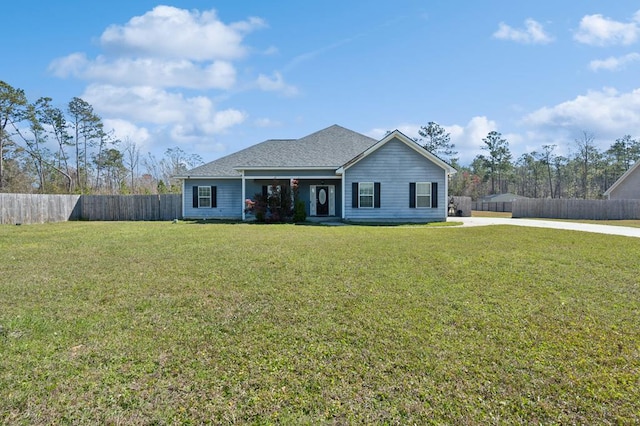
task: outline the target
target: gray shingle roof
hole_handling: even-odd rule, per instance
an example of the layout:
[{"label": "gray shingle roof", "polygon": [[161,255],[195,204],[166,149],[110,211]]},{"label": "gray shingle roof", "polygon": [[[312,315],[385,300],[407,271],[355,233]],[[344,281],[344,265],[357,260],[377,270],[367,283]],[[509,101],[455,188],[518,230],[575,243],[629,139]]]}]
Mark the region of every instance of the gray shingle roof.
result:
[{"label": "gray shingle roof", "polygon": [[268,140],[193,169],[184,174],[190,177],[238,177],[242,175],[234,168],[259,168],[263,167],[286,168],[297,168],[301,167],[318,168],[330,168],[337,169],[376,143],[375,139],[336,125],[327,128],[311,134],[300,139],[276,140]]}]

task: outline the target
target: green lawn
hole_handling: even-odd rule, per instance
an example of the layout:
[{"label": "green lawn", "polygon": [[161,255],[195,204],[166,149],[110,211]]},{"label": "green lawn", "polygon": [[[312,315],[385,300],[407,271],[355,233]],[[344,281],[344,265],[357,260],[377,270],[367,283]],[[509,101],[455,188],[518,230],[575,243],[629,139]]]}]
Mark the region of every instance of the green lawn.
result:
[{"label": "green lawn", "polygon": [[0,423],[18,424],[85,423],[118,424],[231,423],[500,424],[504,423],[623,424],[640,423],[640,239],[553,230],[496,226],[476,228],[255,225],[168,223],[63,223],[57,224],[0,227]]}]

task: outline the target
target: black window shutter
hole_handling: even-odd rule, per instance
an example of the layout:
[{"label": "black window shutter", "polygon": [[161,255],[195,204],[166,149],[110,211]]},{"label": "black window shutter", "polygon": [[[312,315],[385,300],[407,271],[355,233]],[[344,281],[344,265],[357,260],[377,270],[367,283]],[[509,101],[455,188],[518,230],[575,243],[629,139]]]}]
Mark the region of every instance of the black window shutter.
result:
[{"label": "black window shutter", "polygon": [[359,204],[359,187],[358,182],[353,182],[352,185],[352,208],[358,208]]},{"label": "black window shutter", "polygon": [[374,207],[376,208],[380,208],[380,193],[381,191],[380,184],[379,182],[375,182],[374,185]]},{"label": "black window shutter", "polygon": [[217,187],[215,186],[211,186],[211,207],[216,208],[217,206]]},{"label": "black window shutter", "polygon": [[262,195],[265,199],[265,202],[268,195],[268,187],[267,185],[263,185],[262,188]]},{"label": "black window shutter", "polygon": [[416,183],[414,182],[410,182],[410,191],[409,196],[410,198],[409,203],[409,207],[412,208],[416,208]]},{"label": "black window shutter", "polygon": [[197,208],[199,207],[198,198],[198,186],[193,186],[192,189],[193,190],[192,199],[193,202],[192,207]]},{"label": "black window shutter", "polygon": [[431,195],[431,207],[433,208],[437,208],[438,206],[438,186],[437,182],[432,182]]}]

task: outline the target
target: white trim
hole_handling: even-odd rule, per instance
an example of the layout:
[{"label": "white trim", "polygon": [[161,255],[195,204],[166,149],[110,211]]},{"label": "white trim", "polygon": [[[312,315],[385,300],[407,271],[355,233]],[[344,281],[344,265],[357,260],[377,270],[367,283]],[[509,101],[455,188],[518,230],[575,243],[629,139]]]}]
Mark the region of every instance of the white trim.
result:
[{"label": "white trim", "polygon": [[606,199],[610,199],[611,193],[630,175],[631,175],[636,168],[640,167],[640,160],[639,160],[631,167],[602,194],[608,198]]},{"label": "white trim", "polygon": [[341,218],[344,220],[346,216],[346,203],[345,205],[346,199],[346,190],[345,192],[346,186],[346,179],[344,175],[342,175],[341,177],[341,181],[342,195],[341,193],[342,201],[342,207]]},{"label": "white trim", "polygon": [[329,191],[329,195],[328,193],[329,199],[329,216],[335,216],[335,185],[328,185]]},{"label": "white trim", "polygon": [[383,146],[388,142],[394,139],[397,139],[424,157],[430,160],[450,174],[455,174],[456,170],[448,164],[431,153],[409,138],[398,130],[395,130],[390,133],[381,140],[362,153],[355,157],[347,163],[336,170],[336,174],[343,174],[345,170],[353,166]]},{"label": "white trim", "polygon": [[241,178],[241,176],[230,177],[228,176],[223,177],[215,176],[172,176],[174,177],[172,178],[186,180],[184,179],[193,180],[236,180]]},{"label": "white trim", "polygon": [[327,180],[332,179],[334,180],[339,179],[339,176],[334,175],[332,176],[305,176],[295,175],[277,175],[276,176],[272,175],[254,176],[253,175],[245,176],[246,179],[255,180],[268,180],[291,179],[298,179],[299,181],[310,180],[320,180],[325,179]]},{"label": "white trim", "polygon": [[286,167],[268,166],[255,167],[251,166],[237,166],[232,168],[233,170],[242,171],[242,170],[249,171],[276,171],[297,170],[295,171],[304,170],[334,170],[338,167],[328,166],[312,166],[308,167],[302,166],[290,166]]},{"label": "white trim", "polygon": [[182,183],[182,204],[181,208],[182,212],[182,217],[184,220],[185,216],[185,207],[187,203],[186,202],[185,195],[186,197],[186,181],[183,180]]},{"label": "white trim", "polygon": [[246,221],[246,215],[245,211],[246,205],[245,207],[246,193],[246,182],[243,170],[241,179],[242,195],[241,201],[242,205],[242,221]]},{"label": "white trim", "polygon": [[309,212],[310,216],[315,216],[317,215],[316,196],[316,186],[318,185],[310,185],[310,210]]},{"label": "white trim", "polygon": [[[448,215],[449,193],[448,191],[449,177],[445,171],[444,180],[444,201],[445,219]],[[440,206],[439,199],[438,201],[438,206]]]},{"label": "white trim", "polygon": [[[375,202],[375,182],[358,182],[358,208],[361,209],[367,209],[371,208],[371,209],[375,208],[376,203]],[[372,192],[371,197],[371,206],[364,206],[364,208],[361,204],[361,197],[364,195],[361,195],[361,186],[364,184],[370,184]],[[369,197],[369,195],[365,195],[363,196]]]},{"label": "white trim", "polygon": [[328,211],[328,216],[335,216],[335,209],[336,205],[335,200],[335,185],[327,184],[323,184],[317,185],[310,185],[310,212],[310,216],[317,217],[317,211],[316,196],[317,198],[316,189],[318,187],[328,187],[328,194],[327,194],[329,206]]},{"label": "white trim", "polygon": [[[196,187],[198,192],[197,196],[198,202],[198,209],[205,208],[213,208],[212,205],[212,191],[211,186],[207,185],[201,185]],[[209,196],[203,195],[201,195],[201,187],[202,189],[207,188],[209,192]],[[207,199],[207,197],[209,201],[208,206],[202,206],[201,203],[202,199]]]},{"label": "white trim", "polygon": [[[432,209],[433,203],[432,182],[428,182],[423,181],[419,182],[415,182],[415,208],[420,209]],[[427,195],[419,195],[418,190],[418,185],[426,185],[428,189],[428,192],[429,202],[427,206],[420,206],[418,202],[418,196],[427,197]]]}]

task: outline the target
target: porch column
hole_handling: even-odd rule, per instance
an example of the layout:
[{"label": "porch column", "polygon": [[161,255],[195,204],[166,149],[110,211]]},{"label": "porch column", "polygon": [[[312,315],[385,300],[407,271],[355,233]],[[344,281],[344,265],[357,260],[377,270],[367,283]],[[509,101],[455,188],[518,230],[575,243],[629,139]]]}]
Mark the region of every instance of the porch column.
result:
[{"label": "porch column", "polygon": [[242,171],[242,180],[241,178],[242,186],[242,197],[241,201],[242,205],[242,221],[246,221],[245,204],[246,197],[245,178],[245,173],[243,169]]},{"label": "porch column", "polygon": [[346,208],[346,194],[345,190],[346,186],[345,177],[345,173],[343,172],[341,176],[341,192],[342,204],[341,219],[345,221],[346,214],[345,216]]}]

